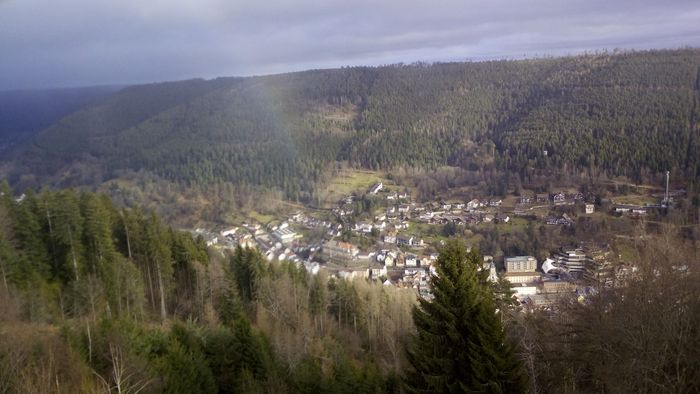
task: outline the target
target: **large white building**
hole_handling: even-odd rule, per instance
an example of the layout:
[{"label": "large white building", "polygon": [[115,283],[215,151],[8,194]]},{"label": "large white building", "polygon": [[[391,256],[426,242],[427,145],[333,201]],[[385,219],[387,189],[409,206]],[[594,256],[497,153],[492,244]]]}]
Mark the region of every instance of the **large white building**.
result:
[{"label": "large white building", "polygon": [[514,257],[509,257],[505,258],[505,264],[506,272],[510,273],[521,272],[534,272],[537,268],[537,260],[532,256],[516,256]]},{"label": "large white building", "polygon": [[536,283],[540,281],[542,275],[538,272],[533,271],[531,272],[507,272],[505,275],[506,279],[515,287],[517,285]]},{"label": "large white building", "polygon": [[525,297],[537,294],[537,286],[533,285],[523,284],[520,285],[511,287],[515,294],[514,295],[519,299],[525,298]]},{"label": "large white building", "polygon": [[532,256],[516,256],[505,258],[505,265],[506,271],[505,278],[512,284],[511,288],[515,293],[516,297],[520,299],[536,293],[536,287],[541,279],[541,273],[536,272],[537,266],[537,260]]},{"label": "large white building", "polygon": [[281,243],[284,244],[291,242],[297,238],[297,234],[292,230],[288,227],[281,227],[272,232],[272,236]]}]

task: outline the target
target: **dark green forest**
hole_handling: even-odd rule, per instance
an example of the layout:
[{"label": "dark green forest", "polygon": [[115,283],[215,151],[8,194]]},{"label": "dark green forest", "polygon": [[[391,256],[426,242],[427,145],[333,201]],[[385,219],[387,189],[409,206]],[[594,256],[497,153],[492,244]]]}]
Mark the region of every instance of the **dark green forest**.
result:
[{"label": "dark green forest", "polygon": [[130,172],[149,174],[187,188],[227,183],[282,191],[287,198],[304,202],[313,201],[315,189],[337,162],[370,169],[418,168],[431,169],[446,165],[472,170],[502,170],[519,174],[522,180],[554,172],[628,177],[638,182],[667,170],[693,181],[700,175],[700,131],[697,120],[700,109],[700,50],[693,49],[634,52],[598,53],[570,57],[523,60],[356,67],[255,77],[194,80],[129,87],[57,121],[16,152],[17,160],[4,166],[10,182],[20,188],[51,183],[62,186],[97,185]]}]

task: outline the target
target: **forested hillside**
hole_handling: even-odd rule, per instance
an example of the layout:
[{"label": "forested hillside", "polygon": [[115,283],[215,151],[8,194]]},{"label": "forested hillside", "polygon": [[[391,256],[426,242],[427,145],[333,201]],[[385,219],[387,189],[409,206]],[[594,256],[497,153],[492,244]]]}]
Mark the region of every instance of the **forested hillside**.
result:
[{"label": "forested hillside", "polygon": [[0,203],[0,392],[146,392],[150,393],[313,392],[394,392],[400,388],[398,374],[403,361],[403,341],[413,328],[410,311],[416,300],[412,290],[389,288],[380,284],[332,279],[322,274],[314,276],[292,263],[267,261],[256,249],[238,249],[230,255],[209,254],[202,240],[164,226],[157,216],[134,209],[117,209],[107,196],[69,190],[29,193],[17,200],[5,182]]},{"label": "forested hillside", "polygon": [[220,184],[257,185],[281,190],[292,200],[310,201],[318,184],[337,160],[373,170],[401,167],[432,168],[446,164],[471,169],[494,167],[519,173],[523,179],[542,172],[569,171],[623,175],[636,179],[668,170],[695,180],[700,174],[700,131],[697,120],[700,109],[700,49],[598,54],[517,61],[402,65],[372,68],[362,67],[312,71],[260,77],[197,80],[138,86],[120,91],[98,105],[87,107],[50,126],[22,149],[18,159],[6,168],[12,182],[23,187],[48,180],[65,185],[95,184],[119,177],[127,171],[142,171],[185,186]]},{"label": "forested hillside", "polygon": [[117,91],[120,87],[106,86],[96,87],[8,91],[0,92],[0,155],[3,155],[14,146],[24,141],[63,117],[75,111],[99,100]]}]

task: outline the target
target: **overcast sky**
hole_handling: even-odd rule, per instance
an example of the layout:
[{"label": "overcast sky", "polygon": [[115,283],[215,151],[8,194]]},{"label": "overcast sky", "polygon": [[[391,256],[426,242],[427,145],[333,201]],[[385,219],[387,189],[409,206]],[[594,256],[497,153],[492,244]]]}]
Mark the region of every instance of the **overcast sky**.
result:
[{"label": "overcast sky", "polygon": [[350,65],[376,65],[400,62],[470,60],[574,54],[586,51],[620,48],[628,49],[700,47],[700,0],[353,0],[0,0],[0,89],[78,86],[101,84],[127,84],[191,78],[262,74]]}]

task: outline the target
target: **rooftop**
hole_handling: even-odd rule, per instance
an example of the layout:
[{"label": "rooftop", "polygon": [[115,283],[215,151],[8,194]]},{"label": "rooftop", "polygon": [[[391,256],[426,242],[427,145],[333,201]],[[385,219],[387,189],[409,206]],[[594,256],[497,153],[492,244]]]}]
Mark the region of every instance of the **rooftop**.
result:
[{"label": "rooftop", "polygon": [[511,262],[524,261],[532,260],[536,259],[532,256],[516,256],[512,257],[506,257],[506,262]]}]

